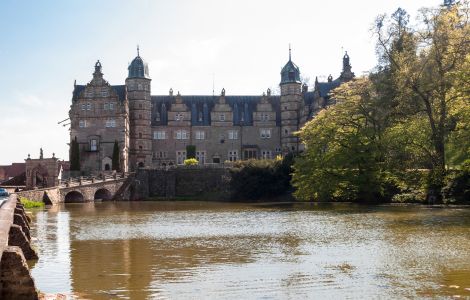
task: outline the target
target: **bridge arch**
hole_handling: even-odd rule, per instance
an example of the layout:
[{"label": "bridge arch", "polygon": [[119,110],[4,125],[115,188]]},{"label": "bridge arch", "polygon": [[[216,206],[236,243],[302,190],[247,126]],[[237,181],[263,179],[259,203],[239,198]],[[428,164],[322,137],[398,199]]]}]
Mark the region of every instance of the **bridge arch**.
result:
[{"label": "bridge arch", "polygon": [[82,194],[83,193],[81,193],[77,191],[69,191],[65,196],[64,201],[65,203],[69,203],[84,202],[84,198]]},{"label": "bridge arch", "polygon": [[110,200],[112,199],[112,195],[110,191],[108,189],[104,188],[97,189],[94,195],[94,200],[101,200],[105,201],[106,200]]}]

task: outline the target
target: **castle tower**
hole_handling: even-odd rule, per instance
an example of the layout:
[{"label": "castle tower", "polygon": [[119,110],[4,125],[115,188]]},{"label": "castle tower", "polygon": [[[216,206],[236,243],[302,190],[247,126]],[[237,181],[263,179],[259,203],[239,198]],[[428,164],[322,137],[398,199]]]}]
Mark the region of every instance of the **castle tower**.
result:
[{"label": "castle tower", "polygon": [[300,76],[300,72],[298,66],[293,63],[291,59],[291,50],[289,46],[289,60],[283,68],[281,72],[281,80],[280,84],[281,92],[280,100],[281,118],[281,147],[284,154],[291,152],[297,152],[299,149],[299,141],[298,137],[294,136],[294,133],[299,130],[300,116],[300,112],[302,101],[302,96]]},{"label": "castle tower", "polygon": [[140,56],[139,49],[137,47],[137,55],[128,67],[128,77],[126,81],[127,96],[129,108],[130,138],[129,155],[129,166],[132,171],[140,167],[147,167],[151,165],[152,159],[151,121],[151,80],[149,76],[148,66]]}]

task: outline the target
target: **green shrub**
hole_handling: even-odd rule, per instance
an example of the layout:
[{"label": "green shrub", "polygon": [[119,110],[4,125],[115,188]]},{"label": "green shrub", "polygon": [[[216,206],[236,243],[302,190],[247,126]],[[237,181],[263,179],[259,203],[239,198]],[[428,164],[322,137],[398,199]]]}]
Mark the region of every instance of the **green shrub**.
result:
[{"label": "green shrub", "polygon": [[276,196],[281,196],[293,190],[290,184],[292,169],[293,156],[289,155],[282,160],[277,159],[271,160],[255,160],[239,161],[235,162],[230,170],[231,176],[231,182],[232,198],[238,200],[254,200]]},{"label": "green shrub", "polygon": [[187,166],[191,166],[198,165],[198,163],[199,163],[197,159],[193,158],[189,158],[184,160],[184,165]]},{"label": "green shrub", "polygon": [[41,208],[45,206],[46,205],[42,202],[35,201],[28,199],[24,197],[20,197],[20,201],[26,209],[37,208]]},{"label": "green shrub", "polygon": [[442,194],[446,203],[466,203],[470,201],[470,169],[465,164],[462,170],[453,170],[445,179],[446,183],[442,190]]}]

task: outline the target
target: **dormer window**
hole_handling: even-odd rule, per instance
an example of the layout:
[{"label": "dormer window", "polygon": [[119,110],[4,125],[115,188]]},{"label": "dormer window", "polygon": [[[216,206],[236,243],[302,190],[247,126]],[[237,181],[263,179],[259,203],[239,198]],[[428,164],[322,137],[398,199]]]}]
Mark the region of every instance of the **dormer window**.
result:
[{"label": "dormer window", "polygon": [[203,121],[203,116],[202,112],[199,112],[198,117],[198,121],[201,122]]},{"label": "dormer window", "polygon": [[109,108],[109,103],[104,103],[104,110],[108,110]]},{"label": "dormer window", "polygon": [[160,113],[158,112],[157,111],[155,121],[159,122],[160,120]]},{"label": "dormer window", "polygon": [[241,117],[240,121],[243,122],[244,122],[245,117],[245,113],[243,112],[241,113]]},{"label": "dormer window", "polygon": [[225,114],[220,114],[219,117],[219,121],[225,121]]},{"label": "dormer window", "polygon": [[289,71],[288,76],[290,81],[295,81],[295,72],[293,71]]}]

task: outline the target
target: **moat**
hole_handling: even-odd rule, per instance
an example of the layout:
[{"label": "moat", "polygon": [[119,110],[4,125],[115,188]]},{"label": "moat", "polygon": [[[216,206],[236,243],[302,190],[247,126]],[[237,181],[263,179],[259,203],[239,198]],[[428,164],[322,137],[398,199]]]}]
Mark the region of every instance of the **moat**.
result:
[{"label": "moat", "polygon": [[32,234],[40,259],[31,267],[37,288],[46,293],[61,293],[87,299],[186,299],[190,298],[241,299],[332,298],[367,298],[384,299],[412,297],[449,297],[457,295],[470,298],[470,208],[439,209],[420,206],[361,206],[349,204],[307,204],[271,205],[194,202],[105,202],[101,203],[68,204],[34,212]]}]

